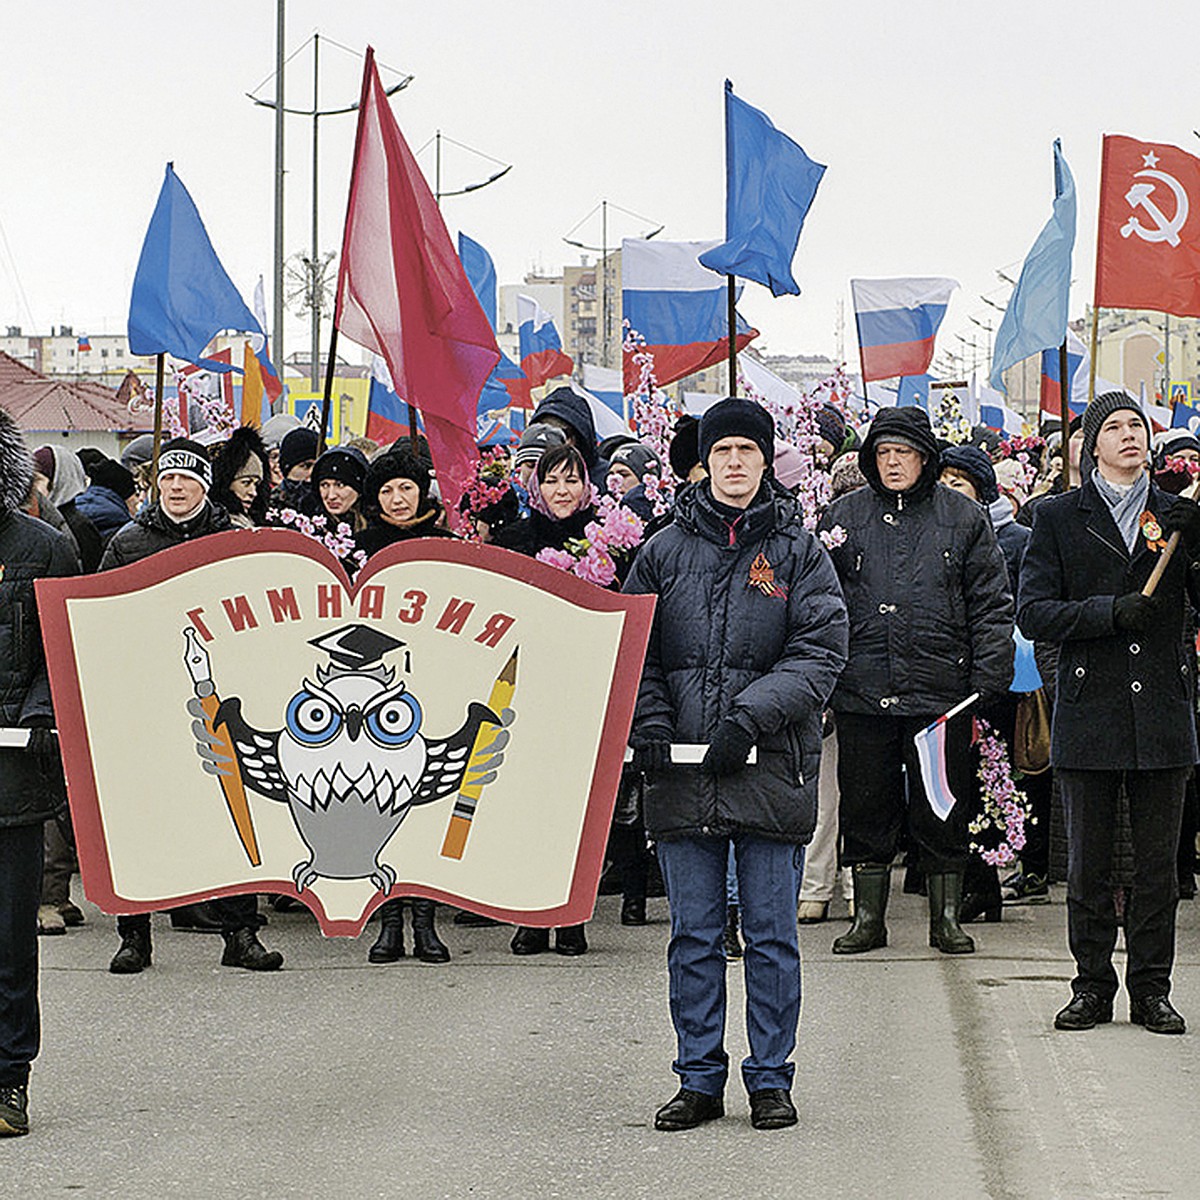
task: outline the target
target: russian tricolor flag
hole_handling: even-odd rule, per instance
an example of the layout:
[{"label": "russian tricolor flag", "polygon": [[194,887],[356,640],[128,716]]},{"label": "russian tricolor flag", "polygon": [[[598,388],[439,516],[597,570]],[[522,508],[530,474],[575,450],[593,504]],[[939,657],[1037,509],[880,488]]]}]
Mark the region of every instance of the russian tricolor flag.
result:
[{"label": "russian tricolor flag", "polygon": [[1024,426],[1023,417],[1006,404],[1004,394],[986,385],[980,385],[973,379],[972,384],[977,390],[976,405],[980,423],[1001,432],[1006,436],[1020,435]]},{"label": "russian tricolor flag", "polygon": [[530,388],[536,387],[557,376],[570,376],[574,368],[573,360],[562,351],[561,339],[550,314],[531,297],[518,295],[516,299],[519,327],[519,350],[522,368],[527,376]]},{"label": "russian tricolor flag", "polygon": [[[1067,339],[1067,369],[1070,380],[1070,411],[1072,416],[1081,415],[1087,404],[1087,372],[1081,370],[1088,358],[1087,351],[1082,341],[1073,333],[1068,330]],[[1040,407],[1042,412],[1051,417],[1057,418],[1061,416],[1060,353],[1058,346],[1042,351],[1042,363],[1040,397]]]},{"label": "russian tricolor flag", "polygon": [[959,285],[954,279],[936,277],[850,280],[860,346],[863,382],[903,376],[918,376],[926,373],[933,359],[935,335],[945,315],[950,296]]},{"label": "russian tricolor flag", "polygon": [[974,693],[913,736],[914,744],[918,754],[922,780],[928,801],[935,815],[943,822],[948,818],[957,801],[950,786],[945,758],[946,728],[948,722],[979,699],[979,693]]},{"label": "russian tricolor flag", "polygon": [[[408,403],[395,392],[386,363],[379,355],[372,356],[366,428],[366,436],[383,446],[410,436]],[[418,431],[423,433],[423,425],[418,413]]]},{"label": "russian tricolor flag", "polygon": [[[623,315],[631,328],[645,339],[645,349],[655,357],[655,377],[660,387],[724,360],[728,355],[728,311],[726,282],[698,262],[699,256],[721,243],[717,241],[664,241],[626,238],[622,244],[622,289]],[[639,369],[630,353],[623,355],[625,393],[635,393],[639,380]],[[744,348],[758,333],[738,318],[737,347]]]}]

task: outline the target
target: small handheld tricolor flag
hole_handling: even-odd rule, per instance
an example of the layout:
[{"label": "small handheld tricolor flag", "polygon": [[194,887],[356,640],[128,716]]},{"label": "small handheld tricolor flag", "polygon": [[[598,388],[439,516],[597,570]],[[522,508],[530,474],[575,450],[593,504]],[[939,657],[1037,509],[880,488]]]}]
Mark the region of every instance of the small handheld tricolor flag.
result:
[{"label": "small handheld tricolor flag", "polygon": [[956,798],[950,788],[945,758],[946,727],[948,722],[979,699],[977,691],[913,736],[920,764],[922,780],[928,801],[936,816],[945,822],[956,804]]}]

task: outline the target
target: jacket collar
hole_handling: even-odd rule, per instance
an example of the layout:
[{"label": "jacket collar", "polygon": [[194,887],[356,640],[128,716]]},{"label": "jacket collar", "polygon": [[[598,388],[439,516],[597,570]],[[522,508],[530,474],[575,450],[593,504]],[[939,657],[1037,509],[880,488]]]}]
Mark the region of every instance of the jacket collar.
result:
[{"label": "jacket collar", "polygon": [[705,480],[685,490],[677,498],[677,514],[681,524],[687,529],[721,547],[738,548],[761,540],[783,522],[777,512],[777,502],[783,500],[793,503],[790,498],[778,496],[770,480],[765,479],[751,503],[738,518],[731,521],[715,507],[709,482]]},{"label": "jacket collar", "polygon": [[[1090,536],[1096,538],[1110,550],[1131,563],[1137,560],[1143,555],[1151,553],[1145,538],[1139,535],[1132,552],[1127,551],[1122,537],[1110,510],[1090,476],[1077,489],[1079,511],[1083,514],[1086,528]],[[1165,502],[1166,496],[1151,478],[1146,502],[1148,511],[1161,516],[1170,505]]]}]

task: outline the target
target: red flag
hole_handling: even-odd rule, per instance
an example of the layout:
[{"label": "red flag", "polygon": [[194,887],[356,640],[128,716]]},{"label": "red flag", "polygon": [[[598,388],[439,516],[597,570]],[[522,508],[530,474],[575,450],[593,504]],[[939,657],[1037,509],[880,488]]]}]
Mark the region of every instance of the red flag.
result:
[{"label": "red flag", "polygon": [[1125,136],[1107,135],[1103,140],[1095,300],[1096,307],[1145,309],[1183,316],[1200,316],[1200,159],[1174,146],[1144,142]]},{"label": "red flag", "polygon": [[493,330],[463,270],[433,196],[394,119],[369,46],[366,56],[334,319],[339,331],[385,359],[397,394],[421,411],[443,499],[453,514],[476,457],[476,409],[482,386],[501,357]]}]

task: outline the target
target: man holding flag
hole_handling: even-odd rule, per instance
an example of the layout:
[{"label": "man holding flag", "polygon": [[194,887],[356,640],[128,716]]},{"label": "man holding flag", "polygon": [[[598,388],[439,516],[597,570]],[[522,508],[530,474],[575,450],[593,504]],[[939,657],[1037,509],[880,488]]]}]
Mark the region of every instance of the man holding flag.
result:
[{"label": "man holding flag", "polygon": [[[931,946],[946,954],[972,953],[975,944],[959,925],[958,912],[968,851],[967,828],[973,784],[969,715],[946,721],[934,731],[942,750],[935,771],[922,772],[914,737],[976,692],[983,703],[1008,691],[1013,669],[1013,608],[1004,560],[985,511],[966,497],[938,483],[938,445],[923,408],[884,409],[874,420],[859,453],[859,465],[869,484],[832,503],[820,525],[834,544],[831,555],[845,595],[851,623],[849,660],[832,698],[838,733],[842,864],[854,868],[855,924],[832,945],[834,953],[853,954],[887,946],[885,916],[892,862],[905,821],[929,886]],[[943,781],[928,795],[923,776]]]},{"label": "man holding flag", "polygon": [[[1136,400],[1121,391],[1096,396],[1083,416],[1082,486],[1039,506],[1021,577],[1019,607],[1020,628],[1032,639],[1060,644],[1050,760],[1062,789],[1068,836],[1068,936],[1077,967],[1071,1001],[1054,1017],[1056,1029],[1078,1031],[1111,1021],[1118,980],[1112,961],[1118,926],[1111,872],[1117,825],[1117,796],[1122,784],[1128,794],[1135,877],[1125,905],[1126,982],[1131,1022],[1160,1034],[1183,1034],[1186,1022],[1169,1001],[1174,954],[1177,889],[1176,857],[1186,783],[1197,759],[1194,707],[1195,660],[1189,604],[1197,598],[1196,564],[1200,556],[1200,506],[1162,492],[1148,476],[1149,425]],[[1155,589],[1148,584],[1156,569],[1163,568]],[[1174,530],[1181,534],[1177,550],[1168,540]]]}]

